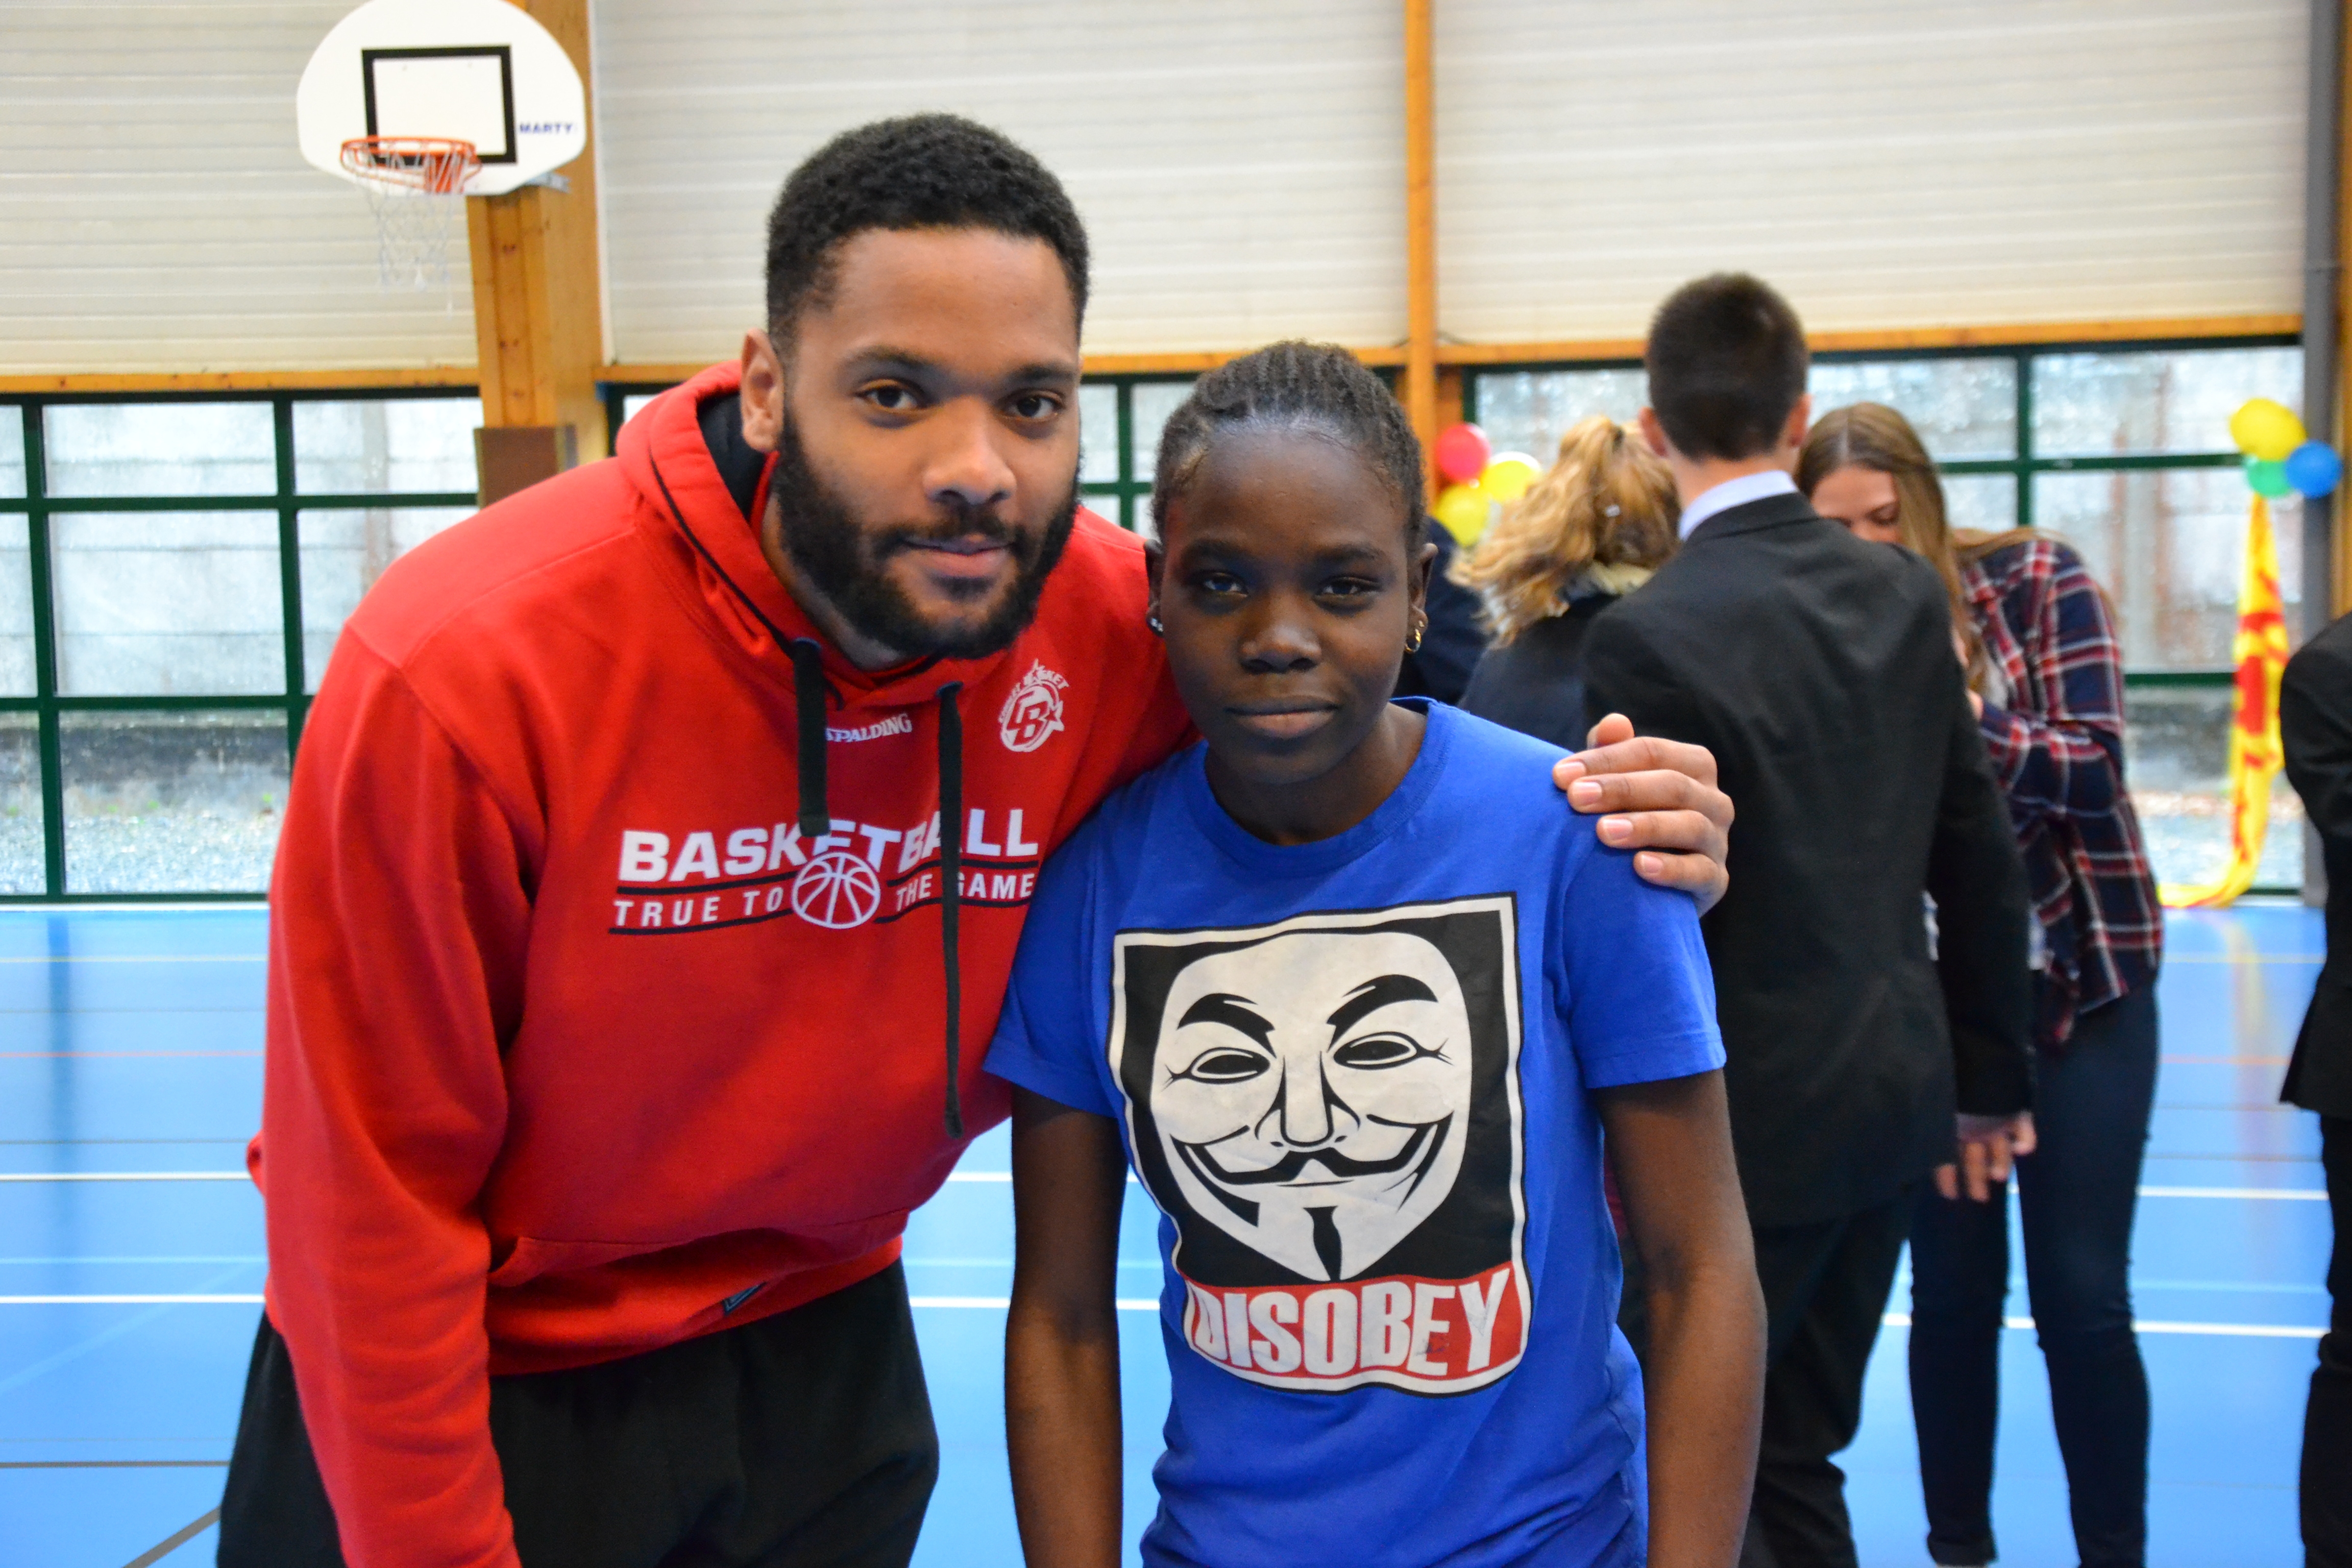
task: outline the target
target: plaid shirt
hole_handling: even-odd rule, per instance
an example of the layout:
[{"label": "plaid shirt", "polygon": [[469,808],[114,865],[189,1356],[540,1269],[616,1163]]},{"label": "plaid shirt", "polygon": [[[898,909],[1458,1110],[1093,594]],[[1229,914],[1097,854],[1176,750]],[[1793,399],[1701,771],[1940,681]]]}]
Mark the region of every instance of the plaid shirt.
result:
[{"label": "plaid shirt", "polygon": [[2007,796],[2045,942],[2048,967],[2036,1037],[2044,1047],[2062,1045],[2072,1036],[2074,1016],[2153,983],[2161,960],[2162,925],[2157,887],[2125,781],[2123,686],[2120,654],[2106,602],[2075,552],[2053,539],[2036,537],[2001,547],[1962,567],[1962,584],[1990,663],[1981,730],[1994,772]]}]

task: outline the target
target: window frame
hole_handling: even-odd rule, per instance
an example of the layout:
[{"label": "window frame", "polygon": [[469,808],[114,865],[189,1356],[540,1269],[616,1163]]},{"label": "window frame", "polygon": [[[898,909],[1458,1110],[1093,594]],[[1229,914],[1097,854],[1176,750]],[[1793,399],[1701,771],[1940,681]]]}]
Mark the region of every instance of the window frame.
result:
[{"label": "window frame", "polygon": [[[43,835],[44,891],[0,894],[0,904],[247,903],[266,896],[266,889],[133,892],[68,891],[63,767],[63,716],[83,712],[256,710],[283,713],[290,767],[312,698],[308,689],[302,609],[300,513],[305,510],[391,510],[424,507],[479,507],[478,491],[299,492],[296,486],[294,407],[304,402],[446,400],[479,395],[472,386],[448,385],[415,388],[308,388],[298,391],[100,392],[0,395],[0,417],[20,421],[24,440],[25,495],[0,497],[0,514],[26,517],[36,689],[31,696],[0,696],[0,713],[31,713],[36,720]],[[62,513],[270,511],[276,514],[284,679],[281,690],[258,694],[68,696],[58,691],[58,636],[51,520]],[[267,404],[273,418],[274,486],[268,492],[220,495],[49,496],[43,411],[53,405],[157,404]]]}]

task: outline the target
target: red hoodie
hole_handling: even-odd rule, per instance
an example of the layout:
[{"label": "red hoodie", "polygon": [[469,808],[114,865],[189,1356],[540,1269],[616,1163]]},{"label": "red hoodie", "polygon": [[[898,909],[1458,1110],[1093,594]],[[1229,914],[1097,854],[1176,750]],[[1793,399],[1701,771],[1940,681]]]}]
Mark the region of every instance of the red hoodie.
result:
[{"label": "red hoodie", "polygon": [[[1188,730],[1146,609],[1139,543],[1082,512],[1033,625],[990,659],[853,669],[796,607],[757,546],[765,474],[740,447],[715,454],[697,408],[716,398],[710,428],[739,442],[735,370],[715,367],[641,413],[623,429],[618,459],[587,465],[485,510],[396,563],[352,616],[307,723],[273,884],[264,1129],[248,1159],[265,1190],[271,1266],[268,1316],[289,1343],[312,1443],[352,1567],[509,1568],[517,1562],[486,1418],[490,1374],[566,1368],[742,1324],[849,1285],[888,1266],[908,1214],[935,1193],[966,1139],[950,1132],[948,969],[960,970],[957,1033],[963,1132],[1005,1115],[1006,1094],[981,1072],[1039,863],[1106,794],[1168,754]],[[951,949],[942,929],[943,849],[961,863]],[[952,703],[961,742],[941,749],[943,703]]]}]

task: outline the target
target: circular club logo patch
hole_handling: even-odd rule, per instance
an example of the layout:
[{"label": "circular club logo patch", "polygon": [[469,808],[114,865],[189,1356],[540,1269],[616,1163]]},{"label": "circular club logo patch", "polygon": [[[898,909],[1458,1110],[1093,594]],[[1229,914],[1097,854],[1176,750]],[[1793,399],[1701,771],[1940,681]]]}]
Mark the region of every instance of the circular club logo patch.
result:
[{"label": "circular club logo patch", "polygon": [[793,885],[793,902],[795,912],[810,923],[831,929],[847,929],[864,924],[877,912],[882,896],[878,876],[864,858],[846,850],[830,850],[815,858],[800,871]]},{"label": "circular club logo patch", "polygon": [[1053,734],[1064,729],[1064,693],[1067,685],[1066,678],[1035,661],[1013,689],[1000,713],[1000,737],[1005,748],[1023,754],[1039,749]]}]

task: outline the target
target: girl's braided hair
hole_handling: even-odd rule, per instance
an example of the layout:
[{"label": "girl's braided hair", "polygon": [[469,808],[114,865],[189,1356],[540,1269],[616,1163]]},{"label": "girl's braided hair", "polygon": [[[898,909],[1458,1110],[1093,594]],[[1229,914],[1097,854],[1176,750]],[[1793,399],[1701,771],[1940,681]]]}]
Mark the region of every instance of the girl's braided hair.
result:
[{"label": "girl's braided hair", "polygon": [[1426,526],[1421,447],[1403,409],[1384,384],[1347,350],[1332,345],[1286,340],[1238,358],[1202,377],[1163,427],[1157,459],[1151,510],[1155,525],[1164,530],[1168,506],[1189,488],[1216,437],[1252,429],[1296,430],[1343,444],[1370,463],[1396,500],[1410,560],[1417,557]]}]

